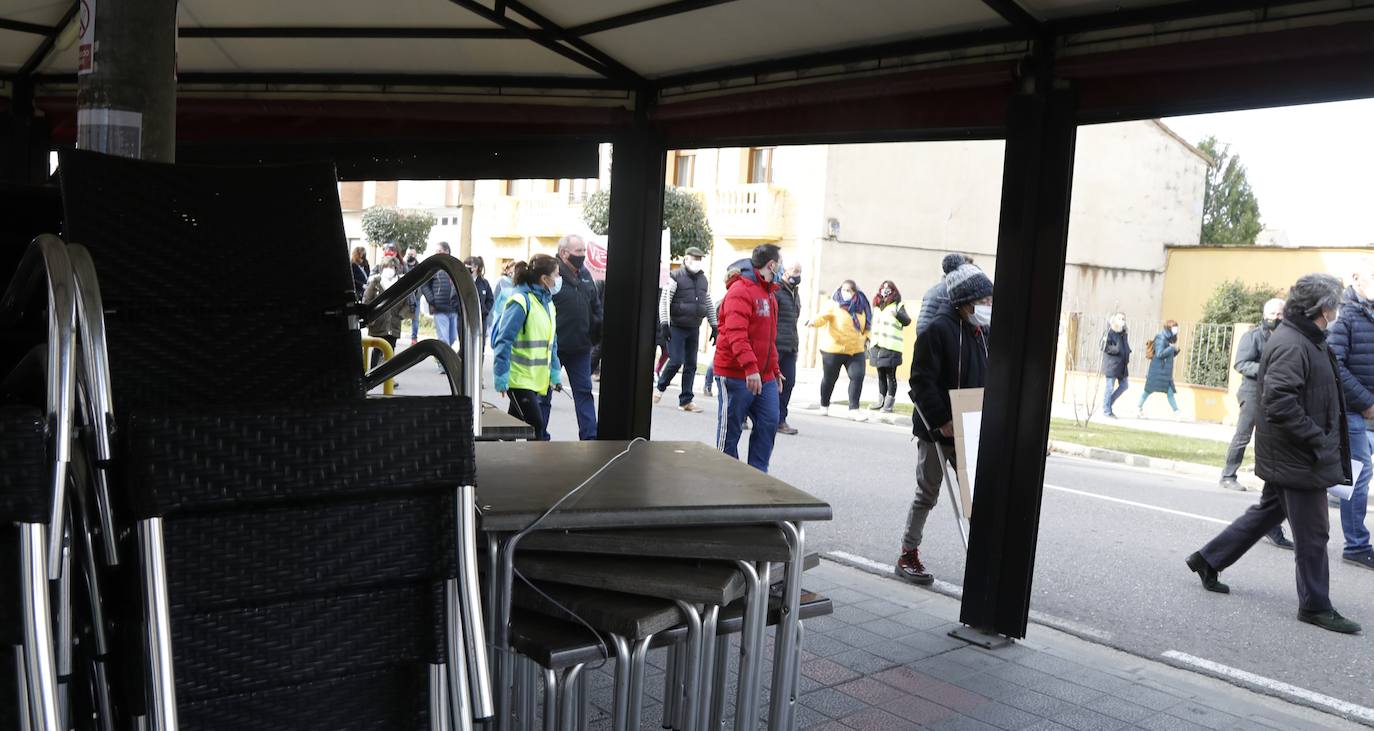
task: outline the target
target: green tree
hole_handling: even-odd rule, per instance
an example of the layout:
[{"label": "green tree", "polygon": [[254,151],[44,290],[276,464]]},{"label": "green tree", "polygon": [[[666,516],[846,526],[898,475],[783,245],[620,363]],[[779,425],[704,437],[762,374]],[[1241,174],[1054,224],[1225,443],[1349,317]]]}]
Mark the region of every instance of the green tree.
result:
[{"label": "green tree", "polygon": [[[665,186],[664,198],[663,226],[670,230],[670,255],[675,258],[683,256],[687,248],[695,246],[709,253],[712,247],[713,235],[700,200],[692,194],[671,186]],[[582,214],[584,221],[595,234],[603,236],[608,233],[610,199],[609,192],[603,190],[592,194],[585,203]]]},{"label": "green tree", "polygon": [[1262,227],[1258,202],[1248,182],[1247,172],[1239,157],[1230,152],[1230,146],[1219,143],[1215,137],[1209,136],[1197,146],[1214,160],[1207,173],[1201,239],[1201,244],[1240,245],[1253,245]]},{"label": "green tree", "polygon": [[1229,280],[1218,285],[1204,306],[1201,322],[1231,325],[1241,323],[1257,323],[1261,318],[1264,303],[1273,298],[1280,296],[1278,288],[1266,283],[1247,285],[1239,280]]},{"label": "green tree", "polygon": [[364,210],[361,221],[363,232],[373,244],[395,243],[401,252],[413,247],[421,252],[425,250],[429,233],[436,223],[435,217],[425,211],[401,210],[385,206],[375,206]]},{"label": "green tree", "polygon": [[1202,317],[1191,334],[1191,347],[1193,351],[1188,359],[1188,382],[1199,385],[1225,387],[1230,377],[1230,358],[1234,333],[1233,325],[1241,323],[1257,323],[1261,318],[1264,303],[1278,295],[1278,289],[1266,283],[1247,285],[1239,280],[1229,280],[1218,285],[1204,306]]}]

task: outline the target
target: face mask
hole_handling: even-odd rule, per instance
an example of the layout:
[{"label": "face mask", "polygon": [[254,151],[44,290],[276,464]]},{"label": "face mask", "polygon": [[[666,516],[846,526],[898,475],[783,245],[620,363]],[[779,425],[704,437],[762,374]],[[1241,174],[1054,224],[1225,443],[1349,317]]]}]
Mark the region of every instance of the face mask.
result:
[{"label": "face mask", "polygon": [[581,269],[585,261],[585,255],[569,255],[568,260],[569,264],[575,269]]},{"label": "face mask", "polygon": [[550,290],[551,294],[556,296],[561,290],[563,281],[561,277],[555,277],[553,286]]},{"label": "face mask", "polygon": [[971,319],[974,324],[980,327],[986,327],[990,326],[992,315],[992,305],[975,305]]},{"label": "face mask", "polygon": [[1264,329],[1271,331],[1276,329],[1280,321],[1281,320],[1275,319],[1265,319],[1263,322]]},{"label": "face mask", "polygon": [[701,271],[701,266],[702,262],[700,260],[693,258],[689,258],[684,261],[684,266],[689,272],[694,273]]},{"label": "face mask", "polygon": [[792,286],[798,286],[801,280],[801,275],[794,275],[786,279]]},{"label": "face mask", "polygon": [[1121,333],[1120,332],[1124,331],[1126,324],[1124,320],[1119,319],[1115,319],[1111,321],[1111,329],[1115,332]]},{"label": "face mask", "polygon": [[878,293],[885,297],[892,295],[892,287],[883,287],[882,291]]},{"label": "face mask", "polygon": [[1178,327],[1174,327],[1170,329],[1170,333],[1174,336],[1177,336],[1179,333],[1179,329]]},{"label": "face mask", "polygon": [[382,288],[385,289],[392,285],[398,277],[394,269],[388,268],[383,268],[380,273],[380,279]]}]

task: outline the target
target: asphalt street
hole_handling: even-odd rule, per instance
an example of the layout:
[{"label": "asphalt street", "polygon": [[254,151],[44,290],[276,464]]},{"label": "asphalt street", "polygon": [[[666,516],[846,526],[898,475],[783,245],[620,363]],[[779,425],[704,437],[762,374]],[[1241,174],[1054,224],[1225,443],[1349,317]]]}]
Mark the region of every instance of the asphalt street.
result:
[{"label": "asphalt street", "polygon": [[[1340,562],[1339,514],[1331,511],[1332,539],[1330,543],[1332,598],[1336,608],[1369,628],[1363,636],[1341,636],[1297,622],[1292,553],[1263,542],[1223,575],[1233,592],[1225,596],[1206,592],[1182,561],[1258,498],[1256,493],[1226,492],[1207,480],[1070,458],[1052,457],[1048,465],[1034,583],[1032,618],[1144,657],[1159,659],[1167,652],[1182,653],[1369,708],[1374,702],[1374,572]],[[789,420],[801,434],[778,437],[769,472],[832,503],[835,520],[808,526],[808,548],[884,573],[896,559],[914,486],[915,446],[909,433],[896,427],[794,413]],[[922,556],[944,592],[957,592],[964,579],[963,549],[952,509],[943,498],[929,520]],[[715,400],[697,396],[704,413],[685,413],[676,408],[677,389],[673,386],[653,412],[653,439],[714,442]],[[556,393],[550,431],[556,439],[576,438],[572,396]],[[410,393],[438,391],[438,380],[424,367],[402,381]],[[505,400],[490,392],[485,399],[504,406]]]}]

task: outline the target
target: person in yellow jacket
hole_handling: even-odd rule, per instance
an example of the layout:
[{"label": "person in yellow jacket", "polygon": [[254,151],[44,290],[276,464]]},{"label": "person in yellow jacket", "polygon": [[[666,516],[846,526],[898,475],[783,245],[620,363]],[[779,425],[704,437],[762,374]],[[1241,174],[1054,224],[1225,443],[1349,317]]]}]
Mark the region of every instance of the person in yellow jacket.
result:
[{"label": "person in yellow jacket", "polygon": [[528,264],[519,261],[512,271],[515,286],[511,288],[493,332],[493,374],[496,391],[509,399],[508,413],[534,427],[537,440],[549,440],[547,426],[549,415],[545,405],[550,389],[562,391],[560,368],[556,344],[556,310],[552,296],[561,289],[562,282],[557,258],[537,253]]},{"label": "person in yellow jacket", "polygon": [[904,349],[904,328],[912,322],[905,310],[899,290],[891,280],[881,282],[878,293],[873,299],[874,317],[872,332],[872,346],[869,351],[869,358],[878,373],[879,399],[873,404],[872,409],[892,414],[897,394],[896,369],[902,364]]},{"label": "person in yellow jacket", "polygon": [[828,415],[830,400],[841,369],[845,369],[849,377],[848,399],[849,417],[857,421],[864,421],[868,418],[859,408],[865,373],[865,352],[873,314],[868,300],[853,280],[845,280],[835,292],[826,309],[806,324],[821,331],[820,349],[823,369],[820,396],[822,411]]}]

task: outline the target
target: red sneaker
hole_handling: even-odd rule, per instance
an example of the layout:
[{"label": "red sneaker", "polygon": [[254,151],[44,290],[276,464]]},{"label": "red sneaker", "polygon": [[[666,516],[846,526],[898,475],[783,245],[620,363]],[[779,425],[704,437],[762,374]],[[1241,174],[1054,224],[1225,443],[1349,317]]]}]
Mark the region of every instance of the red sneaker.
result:
[{"label": "red sneaker", "polygon": [[896,576],[912,583],[920,585],[928,585],[933,583],[934,577],[925,568],[919,557],[919,549],[903,550],[895,568]]}]

